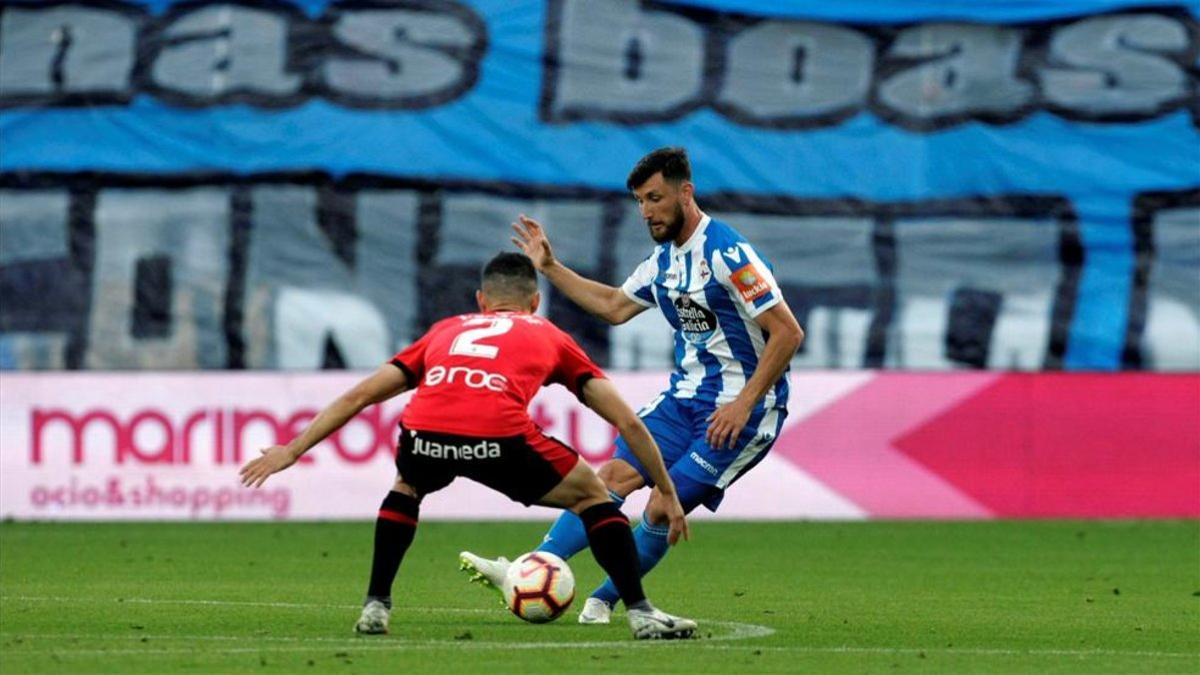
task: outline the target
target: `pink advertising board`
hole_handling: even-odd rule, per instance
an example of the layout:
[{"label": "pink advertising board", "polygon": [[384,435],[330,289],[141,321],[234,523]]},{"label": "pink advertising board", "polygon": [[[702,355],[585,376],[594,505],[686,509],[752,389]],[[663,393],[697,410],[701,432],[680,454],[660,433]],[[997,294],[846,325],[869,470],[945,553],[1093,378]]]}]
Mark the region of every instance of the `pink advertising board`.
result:
[{"label": "pink advertising board", "polygon": [[[730,490],[720,512],[696,517],[783,519],[1074,517],[1200,517],[1200,375],[1116,374],[892,373],[842,371],[793,373],[790,415],[771,455]],[[265,445],[290,438],[326,403],[357,380],[358,374],[201,373],[172,374],[6,374],[0,378],[0,518],[89,520],[132,519],[371,519],[392,480],[395,428],[405,397],[369,409],[308,455],[301,465],[273,478],[259,491],[239,487],[236,468]],[[531,408],[540,425],[597,464],[610,456],[613,431],[562,388],[544,389]],[[464,479],[424,501],[423,518],[487,519],[550,518],[552,510],[523,507]],[[665,373],[613,374],[614,379],[634,406],[649,401],[666,381]],[[643,500],[633,499],[626,510],[635,514]]]}]

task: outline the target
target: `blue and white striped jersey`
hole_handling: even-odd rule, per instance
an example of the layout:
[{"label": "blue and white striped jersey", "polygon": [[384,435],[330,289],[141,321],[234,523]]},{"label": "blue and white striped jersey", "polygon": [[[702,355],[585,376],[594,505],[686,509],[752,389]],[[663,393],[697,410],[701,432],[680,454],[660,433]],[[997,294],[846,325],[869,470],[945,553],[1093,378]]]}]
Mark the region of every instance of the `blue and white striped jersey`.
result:
[{"label": "blue and white striped jersey", "polygon": [[[769,263],[763,260],[743,236],[727,224],[704,216],[694,234],[680,247],[671,242],[661,244],[642,262],[622,285],[623,292],[634,301],[646,307],[658,306],[674,329],[674,369],[668,395],[719,406],[734,399],[754,371],[765,344],[765,334],[753,318],[782,301],[782,295]],[[788,394],[787,371],[759,404],[767,408],[786,408]]]}]

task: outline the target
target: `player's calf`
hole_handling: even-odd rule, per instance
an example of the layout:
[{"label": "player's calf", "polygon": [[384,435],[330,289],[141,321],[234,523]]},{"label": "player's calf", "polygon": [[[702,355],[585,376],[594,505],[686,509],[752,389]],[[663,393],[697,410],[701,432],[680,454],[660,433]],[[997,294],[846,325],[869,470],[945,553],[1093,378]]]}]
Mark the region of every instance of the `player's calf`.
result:
[{"label": "player's calf", "polygon": [[641,583],[636,548],[627,518],[613,502],[606,502],[586,508],[579,514],[587,534],[593,556],[613,581],[619,592],[622,600],[628,608],[645,601],[645,595]]},{"label": "player's calf", "polygon": [[412,489],[398,480],[381,504],[376,521],[371,572],[367,593],[367,601],[379,601],[385,608],[390,606],[391,589],[400,565],[406,552],[413,541],[419,517],[419,499],[403,491]]}]

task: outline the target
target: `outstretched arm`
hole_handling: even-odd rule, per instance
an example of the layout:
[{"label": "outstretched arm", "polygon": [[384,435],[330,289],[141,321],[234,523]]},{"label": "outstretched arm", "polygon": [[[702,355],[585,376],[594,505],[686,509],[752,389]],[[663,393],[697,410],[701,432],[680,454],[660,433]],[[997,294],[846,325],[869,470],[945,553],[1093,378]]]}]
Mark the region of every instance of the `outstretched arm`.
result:
[{"label": "outstretched arm", "polygon": [[408,385],[406,376],[401,369],[389,363],[381,366],[371,375],[337,398],[319,413],[298,436],[285,446],[276,445],[261,451],[261,456],[247,463],[240,471],[241,482],[248,487],[260,487],[269,476],[290,467],[307,451],[344,425],[367,406],[386,400],[404,391]]},{"label": "outstretched arm", "polygon": [[612,325],[622,324],[646,309],[626,296],[621,289],[585,278],[558,261],[555,257],[543,227],[531,218],[521,214],[518,223],[511,224],[516,235],[511,239],[532,260],[535,267],[557,288],[583,309]]},{"label": "outstretched arm", "polygon": [[657,491],[665,498],[669,527],[668,542],[673,545],[682,537],[688,540],[690,533],[684,512],[657,445],[642,421],[621,397],[612,382],[603,378],[592,378],[584,384],[582,394],[586,405],[615,427],[628,444],[639,461],[648,471]]}]

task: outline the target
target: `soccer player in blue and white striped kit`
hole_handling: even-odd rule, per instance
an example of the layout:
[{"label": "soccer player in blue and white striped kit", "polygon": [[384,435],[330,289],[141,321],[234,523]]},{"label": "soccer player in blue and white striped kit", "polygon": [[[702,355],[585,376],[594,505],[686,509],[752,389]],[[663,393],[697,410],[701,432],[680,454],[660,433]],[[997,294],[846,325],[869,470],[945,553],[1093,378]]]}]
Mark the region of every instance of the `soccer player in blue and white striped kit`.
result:
[{"label": "soccer player in blue and white striped kit", "polygon": [[[580,276],[556,259],[542,225],[524,215],[514,224],[515,242],[554,286],[590,313],[616,326],[647,309],[657,307],[674,329],[674,369],[668,388],[638,413],[659,446],[686,513],[701,505],[715,511],[727,489],[765,456],[777,438],[786,415],[788,364],[803,340],[803,333],[774,279],[771,266],[736,229],[703,213],[696,202],[689,161],[685,149],[669,147],[653,151],[638,162],[626,180],[657,247],[618,289]],[[643,576],[668,552],[666,515],[655,492],[634,532]],[[622,440],[618,439],[614,457],[597,472],[619,504],[633,491],[647,485],[648,474]],[[553,525],[539,548],[567,559],[587,546],[587,535],[580,519],[567,511]],[[579,617],[580,623],[608,623],[619,593],[608,579],[588,599]],[[460,563],[477,581],[498,586],[508,566],[507,559],[489,560],[464,551]]]}]

